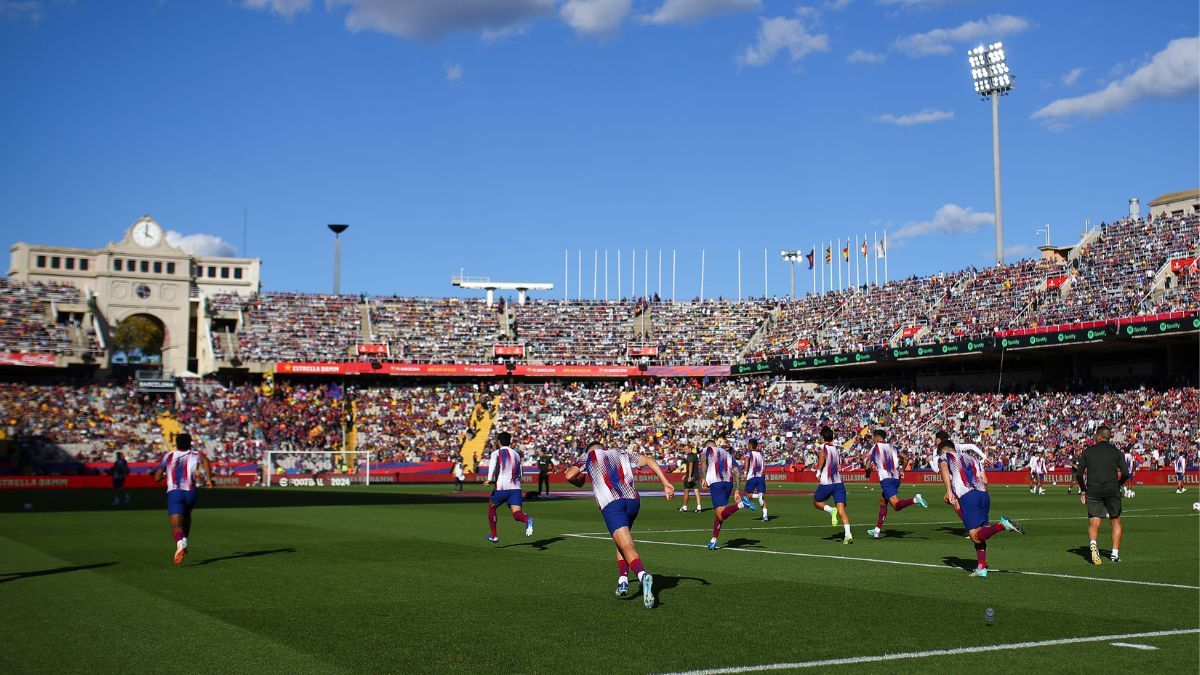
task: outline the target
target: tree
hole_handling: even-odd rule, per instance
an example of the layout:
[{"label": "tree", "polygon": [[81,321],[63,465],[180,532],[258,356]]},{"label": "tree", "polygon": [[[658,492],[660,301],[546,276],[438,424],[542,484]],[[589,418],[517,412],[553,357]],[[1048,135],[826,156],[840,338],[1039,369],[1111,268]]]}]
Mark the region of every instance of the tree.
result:
[{"label": "tree", "polygon": [[137,350],[144,354],[157,354],[161,353],[164,337],[163,327],[156,321],[146,316],[140,315],[133,315],[122,320],[115,329],[112,335],[112,340],[117,348],[127,351]]}]

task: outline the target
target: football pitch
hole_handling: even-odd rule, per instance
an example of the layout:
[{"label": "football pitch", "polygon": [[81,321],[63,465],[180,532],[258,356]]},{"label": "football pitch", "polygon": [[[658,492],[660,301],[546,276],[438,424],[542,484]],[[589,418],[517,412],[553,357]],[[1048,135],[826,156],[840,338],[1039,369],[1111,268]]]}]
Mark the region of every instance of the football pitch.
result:
[{"label": "football pitch", "polygon": [[[990,578],[970,578],[975,552],[937,489],[924,491],[931,508],[890,513],[881,540],[870,539],[879,493],[857,485],[848,489],[856,543],[843,546],[840,533],[804,494],[769,496],[770,522],[743,510],[726,522],[719,551],[706,551],[713,513],[678,513],[679,502],[645,495],[634,533],[647,569],[655,575],[660,606],[645,610],[634,581],[628,598],[615,597],[614,548],[591,497],[526,501],[526,511],[537,520],[533,537],[502,511],[497,545],[488,542],[483,488],[455,497],[447,485],[204,490],[194,516],[190,555],[181,567],[171,565],[173,548],[161,491],[134,491],[132,504],[113,508],[109,491],[6,491],[0,494],[0,672],[298,671],[309,672],[670,672],[816,669],[849,672],[1123,671],[1196,673],[1200,665],[1200,520],[1191,508],[1198,495],[1142,486],[1126,506],[1121,563],[1094,566],[1086,559],[1086,521],[1079,500],[1059,486],[1038,497],[1019,487],[994,487],[991,518],[1006,514],[1020,520],[1028,534],[1001,533],[989,541]],[[1108,524],[1103,525],[1099,545],[1108,550]]]}]

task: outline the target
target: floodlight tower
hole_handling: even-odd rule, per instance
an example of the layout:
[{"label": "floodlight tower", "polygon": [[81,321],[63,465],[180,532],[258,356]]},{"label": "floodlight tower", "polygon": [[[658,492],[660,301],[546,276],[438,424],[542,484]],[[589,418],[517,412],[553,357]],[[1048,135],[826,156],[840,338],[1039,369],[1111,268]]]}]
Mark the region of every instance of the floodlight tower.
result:
[{"label": "floodlight tower", "polygon": [[802,251],[798,250],[782,250],[780,253],[782,261],[790,263],[790,296],[791,300],[795,299],[795,264],[800,261],[804,255]]},{"label": "floodlight tower", "polygon": [[981,44],[968,52],[975,92],[985,99],[991,96],[993,119],[993,135],[995,211],[996,263],[1002,265],[1004,260],[1003,245],[1003,222],[1001,188],[1001,174],[998,109],[1000,95],[1006,95],[1013,87],[1013,78],[1006,63],[1006,56],[1002,42],[996,42],[986,47]]},{"label": "floodlight tower", "polygon": [[347,230],[349,226],[348,224],[329,224],[328,227],[335,235],[334,256],[333,285],[333,295],[340,295],[340,234]]}]

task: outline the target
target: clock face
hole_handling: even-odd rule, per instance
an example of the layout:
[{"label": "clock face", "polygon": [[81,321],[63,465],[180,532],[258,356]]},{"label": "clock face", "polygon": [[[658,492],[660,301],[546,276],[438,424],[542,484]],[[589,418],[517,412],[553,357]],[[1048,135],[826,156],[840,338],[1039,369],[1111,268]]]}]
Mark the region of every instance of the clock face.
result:
[{"label": "clock face", "polygon": [[132,234],[133,242],[141,246],[149,248],[155,246],[161,242],[163,233],[161,228],[156,222],[145,220],[135,224]]}]

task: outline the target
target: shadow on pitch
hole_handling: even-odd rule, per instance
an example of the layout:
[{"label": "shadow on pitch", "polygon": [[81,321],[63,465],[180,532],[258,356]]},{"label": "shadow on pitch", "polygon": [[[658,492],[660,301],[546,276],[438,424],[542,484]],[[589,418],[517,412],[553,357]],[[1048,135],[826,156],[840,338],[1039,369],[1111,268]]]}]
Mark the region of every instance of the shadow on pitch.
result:
[{"label": "shadow on pitch", "polygon": [[927,537],[913,536],[913,531],[891,529],[881,530],[881,538],[898,538],[921,539],[927,539]]},{"label": "shadow on pitch", "polygon": [[761,540],[757,539],[741,538],[734,538],[725,543],[721,548],[766,548],[761,545]]},{"label": "shadow on pitch", "polygon": [[293,547],[284,548],[243,552],[236,552],[230,555],[209,558],[195,562],[192,566],[205,565],[211,564],[217,562],[259,557],[269,555],[285,553],[295,553],[297,550]]},{"label": "shadow on pitch", "polygon": [[[696,577],[663,575],[654,573],[654,581],[653,588],[658,606],[664,606],[664,595],[671,595],[663,591],[671,591],[679,587],[681,582],[694,582],[702,587],[712,585],[708,580]],[[626,600],[641,600],[641,595],[638,584],[634,581],[631,585],[631,592],[622,599]]]},{"label": "shadow on pitch", "polygon": [[967,531],[961,527],[942,526],[942,527],[935,528],[939,531],[944,532],[960,537],[967,537]]},{"label": "shadow on pitch", "polygon": [[106,562],[86,565],[68,566],[43,570],[24,572],[0,573],[0,584],[11,582],[17,580],[80,571],[102,568],[111,566],[117,564],[114,562]]},{"label": "shadow on pitch", "polygon": [[[385,505],[405,506],[463,504],[465,496],[397,492],[389,490],[321,488],[257,488],[223,488],[200,491],[197,508],[202,511],[207,509],[236,508]],[[111,506],[112,492],[108,489],[73,489],[69,490],[4,490],[0,497],[0,512],[23,511],[23,503],[31,503],[34,507],[33,512],[60,512],[103,511],[112,513],[131,510],[164,510],[166,506],[165,491],[153,489],[131,490],[132,502],[116,507]],[[487,499],[488,492],[465,494],[466,501]]]},{"label": "shadow on pitch", "polygon": [[535,541],[510,544],[496,547],[494,548],[504,548],[524,546],[528,546],[540,551],[545,551],[553,544],[566,540],[566,537],[558,536]]},{"label": "shadow on pitch", "polygon": [[[1089,566],[1094,566],[1091,557],[1090,548],[1086,546],[1080,546],[1067,550],[1067,552],[1077,555]],[[1097,549],[1102,557],[1106,558],[1111,556],[1111,550]]]},{"label": "shadow on pitch", "polygon": [[943,563],[948,566],[959,568],[969,572],[975,570],[978,564],[978,559],[968,559],[955,556],[945,556],[943,559]]}]

